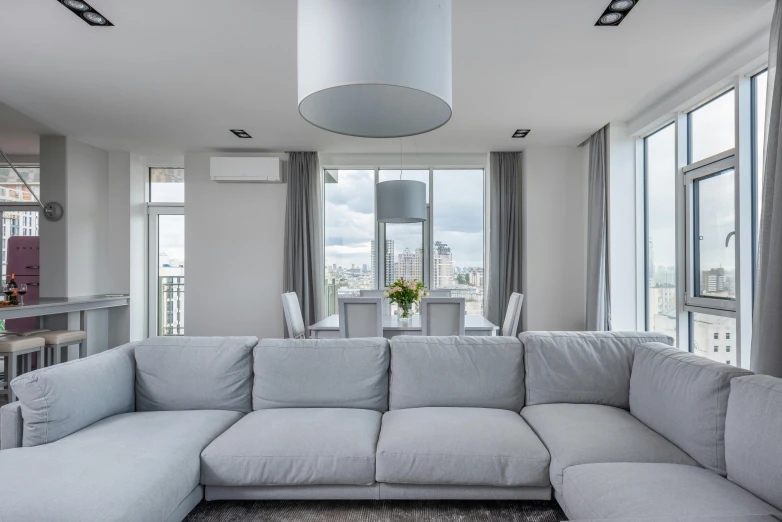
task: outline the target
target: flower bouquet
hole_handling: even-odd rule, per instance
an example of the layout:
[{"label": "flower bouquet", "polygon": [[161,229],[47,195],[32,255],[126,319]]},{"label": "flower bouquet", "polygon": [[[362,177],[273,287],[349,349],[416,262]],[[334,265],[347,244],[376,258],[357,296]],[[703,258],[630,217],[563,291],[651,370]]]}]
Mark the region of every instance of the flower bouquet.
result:
[{"label": "flower bouquet", "polygon": [[400,312],[400,318],[404,320],[409,319],[413,304],[418,302],[425,293],[424,288],[424,284],[420,281],[414,280],[406,281],[402,277],[390,285],[384,295],[392,302],[398,305]]}]

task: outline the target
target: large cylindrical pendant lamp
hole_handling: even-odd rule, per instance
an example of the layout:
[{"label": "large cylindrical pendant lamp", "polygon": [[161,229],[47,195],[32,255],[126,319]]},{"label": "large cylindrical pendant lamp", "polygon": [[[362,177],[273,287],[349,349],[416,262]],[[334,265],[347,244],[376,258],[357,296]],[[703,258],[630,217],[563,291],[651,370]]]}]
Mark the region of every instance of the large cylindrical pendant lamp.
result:
[{"label": "large cylindrical pendant lamp", "polygon": [[304,119],[316,126],[334,132],[353,136],[377,138],[401,137],[424,133],[442,126],[451,118],[452,109],[451,0],[298,0],[298,93],[299,111]]},{"label": "large cylindrical pendant lamp", "polygon": [[408,180],[392,180],[378,183],[376,187],[376,214],[378,222],[389,223],[409,223],[424,222],[427,218],[426,195],[426,184],[420,181]]}]

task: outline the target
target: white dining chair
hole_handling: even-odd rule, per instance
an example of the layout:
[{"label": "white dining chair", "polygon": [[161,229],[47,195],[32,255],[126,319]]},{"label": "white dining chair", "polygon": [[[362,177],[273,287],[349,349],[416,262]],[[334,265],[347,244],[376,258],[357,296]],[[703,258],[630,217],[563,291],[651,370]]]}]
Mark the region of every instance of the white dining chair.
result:
[{"label": "white dining chair", "polygon": [[428,297],[437,298],[450,298],[451,296],[451,290],[446,290],[440,289],[438,290],[429,290],[428,293]]},{"label": "white dining chair", "polygon": [[421,299],[421,315],[422,335],[427,336],[465,336],[465,298],[439,297],[425,297]]},{"label": "white dining chair", "polygon": [[502,327],[502,335],[514,337],[518,334],[518,330],[524,295],[519,293],[514,292],[510,297]]},{"label": "white dining chair", "polygon": [[382,310],[383,315],[387,316],[391,316],[391,303],[389,299],[385,297],[385,290],[360,290],[360,297],[378,298],[376,297],[382,298],[383,301]]},{"label": "white dining chair", "polygon": [[283,309],[289,337],[295,339],[301,339],[305,338],[306,329],[298,298],[295,292],[282,293],[282,299]]},{"label": "white dining chair", "polygon": [[339,319],[340,337],[345,338],[378,337],[383,337],[382,310],[382,298],[376,297],[347,297],[343,298],[339,298]]}]

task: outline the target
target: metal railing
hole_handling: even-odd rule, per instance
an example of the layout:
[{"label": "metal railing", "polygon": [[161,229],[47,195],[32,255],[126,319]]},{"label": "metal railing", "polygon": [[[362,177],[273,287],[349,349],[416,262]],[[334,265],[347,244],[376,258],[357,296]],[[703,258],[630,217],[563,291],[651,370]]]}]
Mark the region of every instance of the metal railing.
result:
[{"label": "metal railing", "polygon": [[163,336],[179,336],[184,335],[184,295],[185,289],[184,276],[160,276],[158,283],[158,294],[159,298],[158,313],[158,335]]}]

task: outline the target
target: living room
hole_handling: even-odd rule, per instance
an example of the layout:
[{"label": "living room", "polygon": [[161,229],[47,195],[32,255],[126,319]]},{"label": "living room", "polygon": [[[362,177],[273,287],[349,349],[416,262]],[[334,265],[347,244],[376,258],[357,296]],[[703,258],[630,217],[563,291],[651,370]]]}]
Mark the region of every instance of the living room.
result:
[{"label": "living room", "polygon": [[782,518],[782,325],[780,317],[782,202],[776,187],[782,89],[776,80],[781,0],[288,0],[121,2],[117,0],[14,0],[1,4],[0,59],[0,198],[3,291],[0,316],[0,520],[503,520],[672,519],[773,521]]}]

